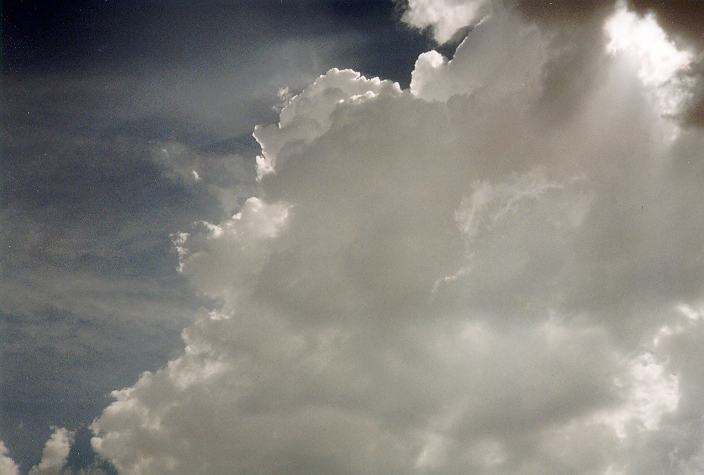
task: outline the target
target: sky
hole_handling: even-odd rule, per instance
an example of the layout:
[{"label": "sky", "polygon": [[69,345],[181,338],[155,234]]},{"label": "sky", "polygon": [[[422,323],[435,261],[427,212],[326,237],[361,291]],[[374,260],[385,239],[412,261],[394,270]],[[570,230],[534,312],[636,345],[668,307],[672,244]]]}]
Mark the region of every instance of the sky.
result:
[{"label": "sky", "polygon": [[[265,2],[162,2],[3,2],[2,174],[0,318],[2,383],[0,398],[0,436],[25,471],[38,462],[52,426],[85,427],[109,403],[111,390],[133,384],[142,371],[156,369],[182,349],[180,332],[208,301],[180,275],[171,236],[200,220],[218,221],[233,213],[252,192],[256,175],[254,158],[259,148],[251,136],[255,124],[275,121],[279,89],[288,87],[295,91],[336,64],[408,82],[415,57],[432,43],[401,25],[394,4],[379,2],[279,2]],[[194,183],[191,169],[196,161],[205,183]]]},{"label": "sky", "polygon": [[2,2],[2,175],[0,211],[0,473],[227,474],[231,473],[500,474],[695,474],[704,472],[704,254],[701,185],[704,174],[704,4],[696,1],[594,1],[448,0],[370,1],[187,1]]}]

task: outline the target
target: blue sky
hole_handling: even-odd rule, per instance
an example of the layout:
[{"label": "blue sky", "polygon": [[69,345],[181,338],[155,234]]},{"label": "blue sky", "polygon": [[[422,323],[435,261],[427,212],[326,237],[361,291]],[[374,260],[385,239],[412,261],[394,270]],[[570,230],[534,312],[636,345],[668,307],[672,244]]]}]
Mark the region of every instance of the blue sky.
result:
[{"label": "blue sky", "polygon": [[[255,124],[272,122],[279,88],[288,87],[293,91],[333,66],[345,66],[408,83],[413,61],[431,42],[398,23],[399,13],[391,2],[319,2],[297,1],[231,2],[122,2],[84,1],[62,4],[53,2],[3,3],[2,209],[2,303],[0,309],[2,388],[0,395],[0,437],[25,470],[37,462],[52,425],[76,428],[89,424],[109,401],[109,391],[132,384],[142,371],[155,369],[181,349],[180,331],[193,319],[204,301],[179,274],[170,235],[190,228],[195,220],[219,221],[245,198],[254,181],[254,156],[259,150],[250,135]],[[237,153],[238,167],[220,174],[221,186],[242,191],[225,205],[212,190],[189,183],[159,157],[164,147],[181,146],[186,160],[196,154],[204,164],[221,164],[225,156]]]},{"label": "blue sky", "polygon": [[73,2],[3,1],[0,220],[0,438],[24,473],[41,461],[44,443],[77,431],[67,462],[75,470],[95,463],[88,426],[96,419],[93,446],[127,472],[228,473],[238,471],[305,473],[550,473],[585,472],[662,473],[664,466],[686,475],[704,466],[701,338],[704,333],[701,183],[702,167],[702,3],[693,1],[353,0],[82,1]]}]

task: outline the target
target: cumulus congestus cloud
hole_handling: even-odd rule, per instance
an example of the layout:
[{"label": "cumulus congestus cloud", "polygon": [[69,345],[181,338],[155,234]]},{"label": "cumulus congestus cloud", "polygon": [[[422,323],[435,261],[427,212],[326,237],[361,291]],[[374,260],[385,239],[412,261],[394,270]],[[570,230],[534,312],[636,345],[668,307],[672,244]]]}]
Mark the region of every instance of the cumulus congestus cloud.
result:
[{"label": "cumulus congestus cloud", "polygon": [[[64,428],[52,427],[53,431],[43,448],[42,457],[38,464],[32,467],[27,474],[31,475],[57,475],[65,472],[62,470],[65,466],[74,437],[75,433]],[[17,475],[20,473],[19,468],[9,455],[4,442],[0,440],[0,474],[5,475]]]},{"label": "cumulus congestus cloud", "polygon": [[49,439],[46,443],[43,449],[41,461],[35,466],[30,469],[29,475],[57,475],[61,473],[63,468],[66,463],[74,437],[75,433],[63,428],[55,427]]},{"label": "cumulus congestus cloud", "polygon": [[[596,39],[588,59],[589,81],[560,70],[561,80],[573,81],[559,95],[572,106],[556,119],[554,98],[550,94],[558,50],[552,32],[538,22],[487,2],[487,11],[450,61],[434,51],[419,56],[410,88],[334,68],[287,102],[276,125],[258,127],[254,134],[263,148],[258,163],[259,189],[232,218],[177,239],[183,272],[220,305],[184,331],[185,352],[154,373],[145,373],[134,386],[114,392],[115,400],[94,423],[93,447],[124,473],[377,473],[550,473],[700,473],[704,470],[702,310],[704,209],[701,205],[702,130],[678,126],[677,111],[692,97],[685,76],[694,60],[657,26],[621,6],[612,10],[585,35]],[[658,33],[645,51],[623,39],[627,28],[648,28]],[[437,24],[442,37],[454,33],[443,13],[435,11],[423,26]]]}]

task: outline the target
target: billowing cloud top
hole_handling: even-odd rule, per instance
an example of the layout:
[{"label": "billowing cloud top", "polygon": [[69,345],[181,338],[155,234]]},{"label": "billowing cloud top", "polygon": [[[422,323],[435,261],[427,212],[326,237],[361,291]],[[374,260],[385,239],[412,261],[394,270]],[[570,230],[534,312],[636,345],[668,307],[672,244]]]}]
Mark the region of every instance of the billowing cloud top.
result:
[{"label": "billowing cloud top", "polygon": [[48,475],[59,474],[64,466],[68,457],[71,445],[74,437],[74,433],[64,428],[60,428],[56,427],[43,448],[42,458],[39,464],[33,467],[29,472],[30,475]]},{"label": "billowing cloud top", "polygon": [[[58,427],[53,427],[53,431],[43,448],[41,461],[29,470],[29,475],[59,475],[64,467],[66,463],[75,434],[67,429]],[[19,468],[9,455],[8,451],[3,441],[0,440],[0,475],[19,475]]]},{"label": "billowing cloud top", "polygon": [[[184,331],[185,353],[154,373],[145,373],[134,386],[114,392],[115,400],[94,423],[93,448],[128,474],[331,473],[399,474],[416,473],[560,474],[565,473],[700,473],[704,472],[702,304],[704,282],[702,182],[704,137],[700,129],[680,127],[676,117],[690,100],[693,83],[685,78],[695,60],[652,21],[620,7],[575,29],[577,38],[593,38],[588,48],[561,43],[565,36],[512,10],[491,4],[491,16],[484,15],[450,61],[435,51],[419,56],[410,88],[334,68],[287,103],[277,124],[258,128],[260,190],[230,219],[177,239],[183,270],[197,287],[221,304]],[[433,26],[440,41],[454,33],[453,18],[474,22],[479,2],[422,2],[412,2],[407,18],[419,26]],[[651,32],[649,50],[623,36]]]}]

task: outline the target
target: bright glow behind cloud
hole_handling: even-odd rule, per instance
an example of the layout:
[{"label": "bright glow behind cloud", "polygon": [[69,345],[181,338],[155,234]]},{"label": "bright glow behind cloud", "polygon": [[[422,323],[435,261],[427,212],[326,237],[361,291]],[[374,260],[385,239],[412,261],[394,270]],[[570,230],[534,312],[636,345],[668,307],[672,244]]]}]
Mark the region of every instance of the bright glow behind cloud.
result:
[{"label": "bright glow behind cloud", "polygon": [[609,38],[607,49],[613,55],[625,54],[635,63],[639,77],[646,86],[653,88],[660,106],[664,114],[672,114],[678,112],[687,100],[691,98],[691,85],[683,75],[691,65],[694,55],[689,51],[679,49],[658,24],[652,13],[642,17],[621,5],[604,26]]}]

